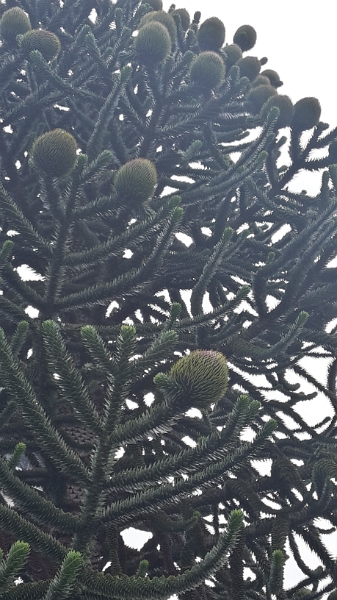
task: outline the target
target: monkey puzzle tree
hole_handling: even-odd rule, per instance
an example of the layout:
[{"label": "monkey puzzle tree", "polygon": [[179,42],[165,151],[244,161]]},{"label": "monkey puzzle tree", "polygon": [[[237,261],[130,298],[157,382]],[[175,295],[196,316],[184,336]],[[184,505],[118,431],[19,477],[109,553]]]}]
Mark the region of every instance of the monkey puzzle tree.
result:
[{"label": "monkey puzzle tree", "polygon": [[[256,41],[256,31],[247,24],[238,29],[231,44],[225,44],[225,26],[216,16],[200,23],[200,12],[192,20],[184,8],[163,9],[161,0],[70,0],[60,1],[6,0],[0,2],[0,122],[1,293],[0,298],[0,490],[0,588],[3,599],[163,600],[175,594],[188,600],[318,598],[329,592],[336,597],[337,568],[323,537],[337,527],[336,490],[336,282],[337,132],[320,121],[320,104],[315,98],[305,98],[294,104],[278,91],[281,77],[250,52]],[[322,171],[319,195],[292,192],[292,181],[301,170]],[[302,411],[318,393],[331,407],[310,426]],[[329,364],[326,385],[302,363],[305,357],[325,358]],[[126,545],[122,534],[129,526],[148,533],[148,540],[139,551]],[[283,580],[286,560],[294,560],[304,576],[295,587]],[[322,566],[313,570],[300,555],[301,538],[318,557]],[[313,387],[310,393],[293,381],[293,373]],[[255,460],[269,461],[270,470],[263,476]]]}]

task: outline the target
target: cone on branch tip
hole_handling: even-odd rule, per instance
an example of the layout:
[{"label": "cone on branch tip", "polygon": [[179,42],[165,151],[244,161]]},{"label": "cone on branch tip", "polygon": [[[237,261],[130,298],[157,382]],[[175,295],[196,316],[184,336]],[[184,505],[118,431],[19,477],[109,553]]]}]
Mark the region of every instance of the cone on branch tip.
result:
[{"label": "cone on branch tip", "polygon": [[155,166],[152,162],[147,159],[141,158],[136,158],[123,165],[116,173],[114,181],[114,187],[117,194],[123,201],[130,202],[134,201],[138,203],[142,203],[152,198],[157,184],[157,174]]},{"label": "cone on branch tip", "polygon": [[61,129],[56,129],[42,135],[34,142],[31,153],[35,167],[47,175],[53,177],[60,177],[70,172],[74,167],[76,162],[77,156],[76,152],[77,148],[76,142],[73,136],[67,132]]},{"label": "cone on branch tip", "polygon": [[201,16],[201,12],[200,11],[196,11],[194,14],[194,17],[192,23],[196,25],[199,25],[200,20]]},{"label": "cone on branch tip", "polygon": [[263,106],[268,100],[268,99],[277,94],[276,90],[270,85],[258,85],[260,86],[253,87],[250,91],[247,96],[247,100],[249,103],[251,109],[254,114],[258,114]]},{"label": "cone on branch tip", "polygon": [[223,46],[225,39],[225,27],[222,21],[216,17],[212,17],[205,20],[201,25],[198,31],[197,37],[199,45],[201,50],[205,51],[209,50],[214,51],[218,51]]},{"label": "cone on branch tip", "polygon": [[255,87],[262,85],[266,85],[270,86],[270,80],[266,77],[260,74],[257,78],[252,81],[252,86]]},{"label": "cone on branch tip", "polygon": [[242,52],[240,47],[236,44],[225,45],[224,51],[226,55],[226,65],[228,69],[239,61],[242,57]]},{"label": "cone on branch tip", "polygon": [[280,129],[291,125],[294,114],[294,107],[292,102],[290,98],[286,95],[280,95],[276,94],[273,96],[271,96],[263,106],[260,114],[263,119],[266,119],[269,112],[273,107],[277,107],[280,112],[278,117],[276,123],[277,128]]},{"label": "cone on branch tip", "polygon": [[320,119],[321,111],[321,107],[320,103],[317,98],[311,97],[307,97],[299,100],[294,106],[294,116],[292,122],[292,127],[297,131],[301,132],[312,128],[317,125]]},{"label": "cone on branch tip", "polygon": [[189,28],[190,24],[190,16],[188,12],[185,8],[179,8],[174,10],[171,14],[173,15],[171,16],[178,15],[179,15],[182,28],[185,31]]},{"label": "cone on branch tip", "polygon": [[176,25],[172,16],[166,12],[162,10],[159,11],[154,11],[146,14],[142,18],[140,22],[139,29],[140,29],[148,23],[153,21],[158,22],[163,25],[167,29],[173,44],[176,41],[177,33]]},{"label": "cone on branch tip", "polygon": [[256,57],[248,56],[240,59],[236,64],[240,69],[240,73],[241,77],[247,77],[251,82],[259,75],[261,67],[260,61]]},{"label": "cone on branch tip", "polygon": [[136,54],[143,65],[147,66],[157,66],[166,60],[171,50],[171,39],[168,31],[166,27],[160,23],[152,21],[146,24],[140,29],[138,35],[135,39],[134,45]]},{"label": "cone on branch tip", "polygon": [[206,51],[199,54],[193,61],[190,68],[190,79],[197,86],[206,90],[216,89],[222,84],[225,78],[225,66],[223,61],[217,53],[210,51]]},{"label": "cone on branch tip", "polygon": [[4,41],[9,42],[15,42],[17,35],[23,35],[31,30],[31,25],[30,20],[28,16],[21,8],[17,7],[13,7],[5,11],[0,22],[0,36]]},{"label": "cone on branch tip", "polygon": [[60,42],[57,36],[53,33],[45,30],[36,29],[27,32],[21,39],[21,49],[27,57],[31,51],[38,50],[42,55],[46,61],[50,61],[57,57],[61,48]]},{"label": "cone on branch tip", "polygon": [[161,11],[163,7],[163,3],[162,0],[144,0],[142,4],[147,4],[155,11]]},{"label": "cone on branch tip", "polygon": [[267,77],[270,83],[273,87],[277,88],[283,85],[283,83],[280,78],[279,74],[274,70],[270,69],[266,69],[261,72],[261,76]]},{"label": "cone on branch tip", "polygon": [[247,51],[253,48],[256,42],[257,36],[255,29],[249,25],[240,26],[234,35],[233,42],[239,46],[243,52]]},{"label": "cone on branch tip", "polygon": [[212,403],[217,403],[224,395],[227,389],[228,381],[228,372],[226,359],[222,353],[211,350],[194,350],[191,354],[180,359],[174,364],[169,373],[170,378],[172,378],[181,390],[189,405],[199,409],[208,409]]}]

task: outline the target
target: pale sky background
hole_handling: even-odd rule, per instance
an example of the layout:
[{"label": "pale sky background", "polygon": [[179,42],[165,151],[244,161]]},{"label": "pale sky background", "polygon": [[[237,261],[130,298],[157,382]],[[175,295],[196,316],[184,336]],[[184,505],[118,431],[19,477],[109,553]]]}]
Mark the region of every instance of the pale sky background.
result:
[{"label": "pale sky background", "polygon": [[[300,0],[281,0],[276,3],[265,0],[241,0],[226,2],[215,0],[183,1],[177,0],[176,8],[187,8],[192,18],[196,10],[201,10],[201,22],[210,17],[216,16],[222,20],[226,28],[226,43],[232,43],[235,31],[243,24],[253,25],[257,33],[257,42],[254,48],[245,54],[260,57],[267,56],[268,62],[262,69],[270,68],[276,70],[285,84],[279,89],[279,93],[289,95],[294,103],[303,97],[312,96],[319,98],[322,108],[321,120],[333,127],[337,126],[337,86],[335,82],[336,42],[336,14],[332,0],[321,0],[317,3]],[[316,400],[303,403],[303,415],[312,425],[322,418],[322,411],[332,414],[327,402],[322,403],[322,397]],[[291,559],[286,564],[285,573],[286,587],[290,587],[305,578]],[[131,529],[122,536],[128,544],[139,547],[148,538]],[[316,556],[310,552],[304,544],[300,544],[303,559],[314,569],[320,564]],[[336,558],[337,534],[333,534],[329,539],[328,548]],[[303,186],[310,192],[310,184],[315,194],[320,176],[315,182],[309,176]],[[319,366],[320,378],[324,384],[326,368]],[[313,370],[317,376],[317,361],[311,360]],[[164,10],[168,10],[172,2],[164,1]],[[320,526],[324,527],[324,523],[320,519]]]},{"label": "pale sky background", "polygon": [[[299,0],[281,0],[275,3],[268,0],[240,0],[228,2],[216,0],[199,0],[195,2],[191,0],[177,1],[176,8],[185,7],[193,17],[194,11],[201,10],[201,22],[207,18],[216,16],[222,20],[226,28],[226,43],[232,43],[234,34],[238,27],[245,24],[253,25],[257,33],[257,42],[254,48],[246,53],[261,58],[266,56],[269,62],[263,68],[272,68],[278,72],[284,84],[278,91],[283,94],[288,94],[294,102],[305,96],[315,96],[322,102],[322,120],[332,125],[337,126],[337,86],[335,82],[336,40],[336,22],[337,10],[332,0],[320,0],[319,2]],[[164,9],[168,10],[171,3],[164,0]]]}]

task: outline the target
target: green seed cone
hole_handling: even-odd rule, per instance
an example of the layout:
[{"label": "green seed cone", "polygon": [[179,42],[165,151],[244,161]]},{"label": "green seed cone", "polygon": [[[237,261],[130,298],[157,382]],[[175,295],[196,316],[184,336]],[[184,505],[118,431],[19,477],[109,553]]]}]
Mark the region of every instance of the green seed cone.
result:
[{"label": "green seed cone", "polygon": [[176,25],[172,16],[165,11],[159,10],[161,11],[156,11],[148,13],[142,17],[140,22],[139,29],[140,29],[148,23],[153,21],[158,22],[165,26],[169,33],[171,38],[172,43],[174,43],[176,39],[177,35]]},{"label": "green seed cone", "polygon": [[114,182],[115,189],[118,195],[123,201],[130,202],[134,201],[138,203],[142,203],[152,198],[157,184],[157,176],[156,169],[153,163],[146,159],[138,158],[128,162],[117,171]]},{"label": "green seed cone", "polygon": [[240,70],[241,77],[247,77],[252,82],[259,74],[261,67],[261,63],[256,57],[248,56],[243,58],[242,58],[236,63]]},{"label": "green seed cone", "polygon": [[21,8],[17,7],[13,7],[5,11],[0,22],[0,36],[4,41],[9,42],[16,42],[16,35],[22,35],[31,30],[31,24],[28,16]]},{"label": "green seed cone", "polygon": [[184,31],[185,31],[189,28],[190,24],[190,16],[188,12],[185,8],[179,8],[181,9],[176,9],[170,14],[175,15],[179,15],[181,23],[181,25]]},{"label": "green seed cone", "polygon": [[152,21],[146,24],[140,29],[134,43],[136,53],[141,63],[147,66],[157,66],[161,63],[166,60],[171,50],[171,39],[168,31],[166,27],[160,23]]},{"label": "green seed cone", "polygon": [[318,124],[320,118],[321,112],[321,107],[319,102],[317,98],[311,97],[301,98],[294,106],[295,111],[292,123],[292,127],[296,130],[301,132],[310,129]]},{"label": "green seed cone", "polygon": [[163,3],[162,0],[143,0],[143,3],[141,4],[148,4],[153,10],[157,11],[161,11],[163,7]]},{"label": "green seed cone", "polygon": [[176,382],[181,389],[182,393],[187,396],[187,400],[189,405],[199,409],[207,409],[213,403],[217,403],[224,395],[227,389],[228,381],[228,372],[226,359],[221,353],[210,350],[196,350],[189,355],[182,358],[174,364],[169,373],[170,377]]},{"label": "green seed cone", "polygon": [[217,51],[223,46],[225,39],[225,27],[222,21],[216,17],[211,17],[203,22],[199,28],[197,36],[199,45],[201,50],[205,51],[209,50],[213,51]]},{"label": "green seed cone", "polygon": [[261,76],[264,76],[268,78],[271,85],[276,88],[280,87],[283,83],[280,78],[278,74],[275,70],[269,69],[267,69],[261,72]]},{"label": "green seed cone", "polygon": [[257,35],[255,30],[252,26],[248,25],[244,25],[239,27],[235,34],[233,39],[234,43],[240,47],[242,51],[247,51],[254,47],[255,43],[256,43]]},{"label": "green seed cone", "polygon": [[21,41],[21,47],[24,53],[28,56],[30,52],[34,50],[38,50],[47,61],[54,59],[58,54],[61,48],[60,42],[58,38],[54,33],[44,30],[35,29],[28,32],[24,35]]},{"label": "green seed cone", "polygon": [[260,113],[262,118],[265,119],[270,111],[274,106],[280,109],[280,113],[276,123],[277,128],[279,129],[290,126],[294,115],[294,107],[292,102],[290,98],[286,95],[274,95],[264,104]]},{"label": "green seed cone", "polygon": [[206,51],[198,55],[192,62],[190,70],[190,80],[196,85],[207,90],[218,88],[223,82],[225,77],[225,66],[223,61],[219,55],[211,51]]},{"label": "green seed cone", "polygon": [[273,96],[277,93],[275,89],[270,85],[261,85],[252,88],[248,94],[247,99],[253,114],[259,113],[264,104]]},{"label": "green seed cone", "polygon": [[226,65],[227,69],[228,69],[239,61],[242,57],[242,51],[240,47],[236,44],[225,45],[224,52],[225,52],[227,56],[226,61]]},{"label": "green seed cone", "polygon": [[59,177],[64,175],[71,171],[75,165],[77,157],[76,153],[77,145],[73,136],[67,132],[61,129],[55,129],[38,137],[33,145],[31,153],[34,163],[37,169],[52,177]]},{"label": "green seed cone", "polygon": [[333,591],[328,595],[327,600],[337,600],[337,589]]},{"label": "green seed cone", "polygon": [[270,86],[270,80],[266,77],[262,75],[259,75],[257,78],[252,81],[252,86],[255,87],[259,86],[260,85],[266,85]]}]

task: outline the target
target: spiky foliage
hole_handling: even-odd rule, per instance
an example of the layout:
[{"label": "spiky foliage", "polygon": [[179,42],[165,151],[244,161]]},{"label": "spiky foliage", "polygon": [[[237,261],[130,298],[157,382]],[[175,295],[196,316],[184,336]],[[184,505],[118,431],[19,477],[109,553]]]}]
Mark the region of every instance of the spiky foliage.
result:
[{"label": "spiky foliage", "polygon": [[186,9],[182,8],[177,8],[179,9],[175,9],[172,13],[173,18],[175,16],[173,15],[178,15],[180,19],[181,25],[184,31],[185,31],[189,28],[190,24],[190,15],[188,11]]},{"label": "spiky foliage", "polygon": [[162,0],[143,0],[144,5],[145,3],[149,5],[152,9],[156,11],[160,11],[163,9],[163,5]]},{"label": "spiky foliage", "polygon": [[[225,46],[211,55],[218,68],[216,81],[207,82],[208,71],[196,84],[190,74],[204,54],[197,40],[202,16],[197,12],[187,30],[171,5],[169,14],[142,0],[20,1],[33,25],[58,37],[61,51],[51,61],[37,48],[24,53],[17,41],[0,45],[1,118],[0,131],[0,513],[0,595],[7,600],[164,600],[176,594],[179,600],[293,600],[304,595],[315,600],[337,590],[336,564],[324,535],[337,527],[336,462],[336,301],[337,207],[336,130],[328,130],[316,114],[311,135],[302,135],[298,110],[284,136],[279,135],[283,105],[276,94],[255,114],[248,98],[262,63]],[[136,50],[136,36],[150,23],[172,28],[170,54],[162,61],[143,61]],[[304,171],[318,172],[322,182],[318,194],[298,193],[294,185]],[[129,526],[146,533],[149,540],[138,550],[125,542]],[[304,575],[296,585],[283,579],[291,560]],[[304,542],[318,558],[320,566],[313,570],[300,552]],[[305,361],[321,358],[328,373],[323,384],[319,367]],[[214,357],[222,374],[215,387],[211,368]],[[65,146],[43,144],[59,132]],[[1,14],[14,7],[15,0],[0,3]],[[317,415],[306,418],[318,394]],[[65,167],[55,173],[56,155]],[[65,148],[71,139],[71,162]]]},{"label": "spiky foliage", "polygon": [[337,163],[337,139],[330,144],[329,151],[329,158],[333,164]]}]

